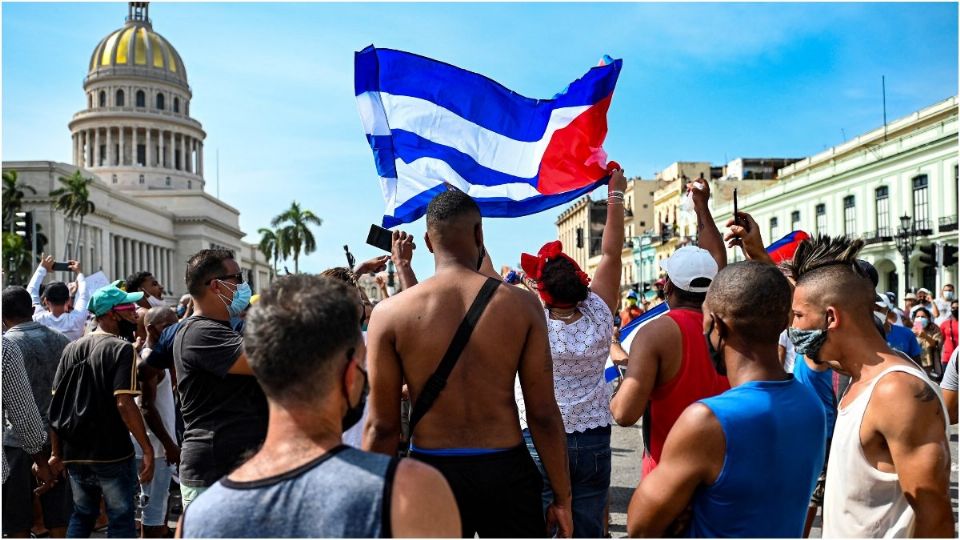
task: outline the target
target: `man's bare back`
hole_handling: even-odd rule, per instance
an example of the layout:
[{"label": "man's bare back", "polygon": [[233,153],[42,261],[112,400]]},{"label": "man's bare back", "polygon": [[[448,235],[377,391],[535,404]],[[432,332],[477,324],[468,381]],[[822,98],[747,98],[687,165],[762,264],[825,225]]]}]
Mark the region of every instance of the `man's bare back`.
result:
[{"label": "man's bare back", "polygon": [[[519,289],[505,285],[497,288],[438,399],[416,427],[414,444],[421,448],[507,448],[521,444],[522,438],[514,396],[514,381],[525,353],[539,351],[541,369],[549,370],[551,363],[542,312],[533,296]],[[464,316],[488,277],[482,274],[464,269],[445,271],[378,305],[369,337],[370,357],[376,359],[376,366],[371,366],[371,377],[385,377],[393,381],[389,388],[396,387],[396,395],[371,395],[371,406],[399,419],[399,387],[404,381],[408,386],[412,403],[416,402],[425,383],[438,366]]]}]

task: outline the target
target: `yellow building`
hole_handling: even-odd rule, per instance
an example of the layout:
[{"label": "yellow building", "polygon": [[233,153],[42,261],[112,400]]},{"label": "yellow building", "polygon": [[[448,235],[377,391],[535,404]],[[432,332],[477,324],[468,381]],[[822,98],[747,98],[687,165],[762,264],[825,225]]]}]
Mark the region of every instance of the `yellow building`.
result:
[{"label": "yellow building", "polygon": [[694,215],[680,211],[682,196],[686,191],[686,183],[699,178],[711,179],[711,164],[707,162],[675,162],[655,176],[659,186],[654,195],[654,207],[655,231],[654,244],[657,264],[668,257],[679,247],[691,243],[696,230],[696,219]]}]

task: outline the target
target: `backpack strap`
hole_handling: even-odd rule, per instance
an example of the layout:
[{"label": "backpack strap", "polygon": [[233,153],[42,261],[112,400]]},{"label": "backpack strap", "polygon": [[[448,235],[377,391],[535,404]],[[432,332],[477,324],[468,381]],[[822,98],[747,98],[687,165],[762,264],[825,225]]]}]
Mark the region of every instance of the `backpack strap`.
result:
[{"label": "backpack strap", "polygon": [[416,425],[430,409],[447,383],[447,379],[454,368],[477,323],[501,281],[491,277],[484,284],[457,330],[446,352],[435,371],[426,382],[413,408],[409,424],[409,432],[412,439]]}]

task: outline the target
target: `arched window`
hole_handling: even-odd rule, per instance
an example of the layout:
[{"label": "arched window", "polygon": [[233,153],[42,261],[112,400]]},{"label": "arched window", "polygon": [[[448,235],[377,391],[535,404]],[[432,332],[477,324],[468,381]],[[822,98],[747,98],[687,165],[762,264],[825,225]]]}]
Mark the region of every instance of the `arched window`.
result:
[{"label": "arched window", "polygon": [[145,107],[145,94],[142,90],[138,90],[136,93],[136,107],[140,107],[141,108]]},{"label": "arched window", "polygon": [[179,113],[179,99],[178,97],[174,97],[173,106],[173,112],[175,113]]},{"label": "arched window", "polygon": [[139,182],[140,184],[144,184],[145,182],[145,178],[143,174],[140,174],[139,177]]},{"label": "arched window", "polygon": [[98,104],[99,102],[99,107],[105,107],[106,105],[106,92],[101,90],[99,93]]},{"label": "arched window", "polygon": [[125,105],[125,95],[123,89],[117,89],[115,97],[115,102],[116,106],[121,107]]},{"label": "arched window", "polygon": [[159,110],[163,110],[165,107],[165,103],[164,96],[162,93],[158,93],[156,97],[156,108]]}]

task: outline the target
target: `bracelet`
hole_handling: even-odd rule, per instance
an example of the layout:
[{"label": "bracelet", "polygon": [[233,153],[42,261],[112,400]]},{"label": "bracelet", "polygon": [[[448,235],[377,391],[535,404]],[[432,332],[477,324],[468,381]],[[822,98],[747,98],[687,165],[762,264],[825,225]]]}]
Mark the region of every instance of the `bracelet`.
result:
[{"label": "bracelet", "polygon": [[616,205],[624,205],[624,202],[622,201],[607,201],[607,206]]},{"label": "bracelet", "polygon": [[615,191],[608,191],[608,196],[618,196],[623,197],[625,192],[617,190],[613,190]]}]

